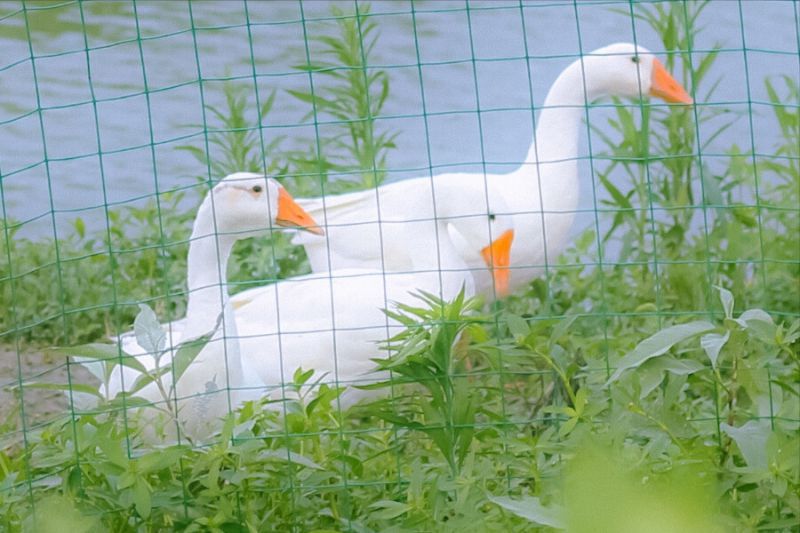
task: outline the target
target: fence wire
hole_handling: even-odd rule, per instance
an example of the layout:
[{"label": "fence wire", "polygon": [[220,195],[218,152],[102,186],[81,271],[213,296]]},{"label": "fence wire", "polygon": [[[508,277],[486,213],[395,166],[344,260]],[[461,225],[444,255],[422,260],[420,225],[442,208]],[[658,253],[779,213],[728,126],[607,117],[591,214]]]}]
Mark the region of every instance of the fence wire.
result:
[{"label": "fence wire", "polygon": [[[572,2],[5,2],[0,5],[0,291],[4,303],[0,316],[0,521],[9,530],[57,527],[152,530],[243,527],[291,531],[530,527],[582,527],[595,519],[618,531],[628,512],[619,502],[635,493],[643,509],[669,494],[663,487],[625,493],[623,477],[598,500],[609,516],[569,507],[569,472],[585,485],[613,477],[598,459],[579,476],[570,467],[590,440],[607,443],[609,464],[678,485],[684,463],[700,464],[690,490],[674,509],[699,531],[722,515],[726,523],[778,530],[797,528],[800,408],[797,378],[800,323],[800,8],[797,2]],[[219,181],[238,171],[274,177],[326,232],[326,238],[277,227],[251,239],[248,227],[226,228]],[[625,92],[624,48],[606,52],[602,85],[593,81],[593,51],[618,41],[648,48],[694,101],[691,106]],[[219,293],[214,333],[176,351],[189,299],[207,298],[211,289]],[[513,228],[510,296],[498,294],[501,277],[474,265],[506,228]],[[201,283],[187,282],[187,253],[213,244],[220,270]],[[498,174],[529,175],[538,204],[522,211],[508,207],[520,198]],[[551,86],[576,60],[579,106]],[[201,204],[214,214],[212,235],[190,231]],[[358,270],[339,268],[352,249],[373,253]],[[205,374],[200,363],[212,349],[223,354],[219,368]],[[167,367],[138,383],[137,360]],[[647,92],[649,70],[633,67],[635,92]],[[269,181],[252,194],[280,210]],[[338,195],[366,191],[355,206],[342,210]],[[414,286],[432,293],[398,300],[399,288]],[[199,380],[199,389],[172,379],[188,356],[184,381]],[[238,324],[242,316],[265,320],[263,331]],[[166,335],[155,352],[142,343],[162,333]],[[532,248],[528,262],[514,262],[515,252]],[[230,242],[233,251],[227,269],[220,251]],[[473,263],[449,253],[469,247]],[[631,62],[650,65],[647,53],[635,52]],[[240,351],[255,362],[237,370]],[[115,385],[129,393],[103,399]],[[220,314],[230,292],[232,314]],[[269,366],[269,380],[252,370]],[[523,219],[539,234],[520,231]]]}]

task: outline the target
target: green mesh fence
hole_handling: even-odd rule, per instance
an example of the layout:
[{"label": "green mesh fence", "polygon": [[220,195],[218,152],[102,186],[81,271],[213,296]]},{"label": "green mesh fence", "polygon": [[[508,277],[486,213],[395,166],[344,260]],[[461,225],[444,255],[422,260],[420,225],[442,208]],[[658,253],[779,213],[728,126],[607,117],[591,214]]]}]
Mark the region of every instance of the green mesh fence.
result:
[{"label": "green mesh fence", "polygon": [[[0,523],[3,530],[423,531],[564,528],[575,531],[792,529],[800,528],[800,357],[800,5],[789,0],[766,2],[144,2],[0,2],[0,387]],[[201,203],[224,176],[247,171],[276,178],[328,233],[316,255],[293,242],[295,231],[278,228],[251,239],[245,227],[227,227],[225,196],[209,196],[210,235],[191,232]],[[496,298],[500,278],[448,256],[459,235],[480,266],[481,250],[513,224],[511,295]],[[368,270],[328,270],[340,262],[343,231],[364,226],[381,247]],[[591,54],[616,41],[648,48],[695,102],[688,106],[651,89],[651,55],[618,49]],[[236,238],[229,263],[188,287],[187,250],[220,249]],[[199,340],[178,345],[191,296],[217,309]],[[225,183],[275,212],[278,192],[262,180]],[[363,207],[337,219],[337,194],[367,191]],[[536,186],[523,194],[497,176],[517,172]],[[237,351],[271,373],[266,381],[249,367],[236,374]],[[400,279],[430,292],[396,303]],[[400,202],[376,192],[417,178]],[[482,177],[470,193],[440,186],[451,173],[458,184]],[[266,331],[233,325],[233,316],[262,318]],[[449,281],[474,279],[479,286],[456,296]],[[214,349],[222,365],[206,372],[198,362]],[[428,264],[397,264],[405,247]],[[391,209],[408,212],[415,225],[399,226]],[[352,371],[355,352],[366,369],[381,368],[381,375]],[[509,206],[527,194],[538,199],[523,211]],[[487,240],[477,245],[459,230],[472,228]],[[233,314],[220,314],[228,289]],[[322,342],[329,358],[311,358]],[[247,310],[257,299],[269,312]],[[522,219],[540,232],[524,233]],[[195,379],[200,388],[177,386]]]}]

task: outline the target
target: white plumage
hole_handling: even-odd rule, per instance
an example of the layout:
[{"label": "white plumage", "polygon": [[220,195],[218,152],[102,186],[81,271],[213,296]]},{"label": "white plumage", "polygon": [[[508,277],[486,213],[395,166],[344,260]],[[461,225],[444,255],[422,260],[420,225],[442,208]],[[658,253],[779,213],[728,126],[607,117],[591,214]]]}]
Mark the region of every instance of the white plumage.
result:
[{"label": "white plumage", "polygon": [[[546,259],[551,262],[564,248],[574,216],[579,194],[577,168],[579,131],[587,104],[603,96],[637,97],[650,95],[663,98],[670,102],[691,103],[691,98],[646,48],[621,42],[596,50],[574,62],[562,72],[550,89],[538,118],[534,139],[522,166],[508,174],[449,173],[433,176],[436,187],[442,184],[476,187],[489,185],[498,192],[512,214],[516,235],[514,247],[512,289],[526,284],[540,273]],[[380,186],[374,190],[310,199],[297,199],[299,203],[326,228],[327,239],[318,239],[299,234],[293,242],[304,245],[315,273],[343,268],[379,268],[389,270],[402,270],[408,267],[408,255],[399,230],[393,226],[395,222],[409,219],[407,198],[428,187],[432,177],[426,176]],[[474,250],[463,238],[461,223],[455,219],[450,227],[451,238],[465,261],[474,271],[477,291],[493,295],[491,280]],[[466,209],[472,208],[467,201],[456,204]]]}]

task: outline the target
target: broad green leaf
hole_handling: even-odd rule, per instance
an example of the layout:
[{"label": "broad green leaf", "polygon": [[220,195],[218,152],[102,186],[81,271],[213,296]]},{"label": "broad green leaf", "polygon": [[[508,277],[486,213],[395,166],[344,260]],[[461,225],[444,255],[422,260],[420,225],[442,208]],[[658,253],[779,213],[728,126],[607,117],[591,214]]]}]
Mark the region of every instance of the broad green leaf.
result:
[{"label": "broad green leaf", "polygon": [[558,435],[562,438],[566,436],[572,431],[579,421],[579,417],[573,417],[568,420],[559,427]]},{"label": "broad green leaf", "polygon": [[160,377],[169,372],[169,367],[162,367],[158,371],[146,372],[138,376],[130,388],[127,389],[127,394],[135,395],[145,387],[153,382]]},{"label": "broad green leaf", "polygon": [[[123,354],[122,358],[119,358],[108,361],[109,365],[115,365],[119,364],[123,366],[128,367],[141,373],[145,373],[148,371],[141,362],[135,357],[127,354]],[[113,366],[110,367],[113,369]]]},{"label": "broad green leaf", "polygon": [[82,357],[76,357],[72,356],[72,361],[79,364],[88,371],[101,382],[107,382],[110,376],[114,366],[114,364],[106,361],[98,360]]},{"label": "broad green leaf", "polygon": [[174,374],[173,383],[177,383],[188,368],[190,364],[194,361],[197,356],[205,347],[216,332],[216,327],[215,330],[209,333],[189,341],[180,343],[176,353],[173,359],[173,368]]},{"label": "broad green leaf", "polygon": [[605,384],[607,386],[616,381],[626,370],[638,367],[647,360],[664,354],[677,343],[687,340],[715,329],[714,325],[706,321],[696,321],[688,323],[669,327],[662,330],[641,342],[630,352],[623,357],[619,362],[616,370]]},{"label": "broad green leaf", "polygon": [[128,458],[123,449],[122,442],[118,440],[113,440],[109,435],[98,435],[96,440],[97,444],[111,462],[123,468],[127,468],[128,462]]},{"label": "broad green leaf", "polygon": [[133,498],[135,507],[137,512],[141,517],[146,519],[150,514],[152,506],[151,493],[150,487],[148,485],[145,480],[140,478],[136,482],[133,489]]},{"label": "broad green leaf", "polygon": [[139,304],[140,310],[135,319],[134,324],[134,332],[138,345],[148,353],[156,357],[161,354],[166,343],[166,335],[160,324],[154,311],[148,306],[144,304]]},{"label": "broad green leaf", "polygon": [[152,407],[153,403],[143,398],[134,396],[132,393],[126,392],[121,392],[116,395],[116,397],[108,400],[107,405],[110,410],[115,410],[130,409],[142,407]]},{"label": "broad green leaf", "polygon": [[[123,352],[120,358],[120,348],[115,344],[91,343],[74,347],[55,348],[51,351],[71,357],[77,362],[82,364],[89,363],[93,361],[100,361],[108,363],[111,368],[118,363],[141,372],[147,371],[138,359]],[[98,378],[103,380],[102,375]]]},{"label": "broad green leaf", "polygon": [[715,286],[718,290],[720,294],[720,300],[722,304],[725,315],[725,317],[729,319],[732,318],[734,303],[734,298],[731,292],[724,288],[720,286]]},{"label": "broad green leaf", "polygon": [[587,387],[583,387],[579,389],[575,396],[575,405],[574,407],[576,414],[575,416],[581,416],[587,403],[588,391]]},{"label": "broad green leaf", "polygon": [[81,476],[82,478],[80,466],[75,466],[70,469],[69,474],[67,478],[67,484],[68,492],[73,495],[78,494],[82,489]]},{"label": "broad green leaf", "polygon": [[512,336],[517,343],[522,343],[531,331],[529,324],[520,316],[510,313],[505,313],[505,321]]},{"label": "broad green leaf", "polygon": [[741,313],[741,314],[736,321],[740,323],[745,328],[747,322],[753,320],[757,320],[765,322],[772,324],[774,323],[771,316],[767,313],[761,309],[756,308],[752,309],[749,309]]},{"label": "broad green leaf", "polygon": [[120,350],[116,344],[91,343],[72,347],[61,347],[50,349],[54,353],[60,354],[72,357],[82,357],[90,359],[101,360],[114,359],[118,358]]},{"label": "broad green leaf", "polygon": [[288,462],[295,463],[302,466],[316,470],[324,470],[323,467],[307,457],[294,452],[289,451],[285,449],[276,449],[274,450],[268,450],[264,451],[259,454],[259,459],[275,459],[284,462]]},{"label": "broad green leaf", "polygon": [[117,490],[122,490],[132,486],[136,483],[137,477],[136,473],[133,471],[125,471],[118,478],[116,486]]},{"label": "broad green leaf", "polygon": [[481,325],[476,323],[472,323],[466,328],[464,333],[470,337],[474,343],[483,343],[488,342],[490,338],[488,333],[486,329]]},{"label": "broad green leaf", "polygon": [[577,415],[576,411],[572,407],[564,406],[554,406],[550,405],[541,409],[541,412],[546,413],[561,414],[569,418],[575,417]]},{"label": "broad green leaf", "polygon": [[662,357],[654,361],[657,367],[676,375],[689,375],[700,371],[707,368],[700,362],[690,359],[677,359],[667,356],[666,357]]},{"label": "broad green leaf", "polygon": [[103,399],[103,395],[99,392],[97,388],[91,385],[76,383],[71,384],[32,382],[25,382],[20,385],[16,383],[11,389],[21,388],[24,389],[33,389],[56,390],[67,392],[71,391],[89,394],[98,398]]},{"label": "broad green leaf", "polygon": [[565,317],[557,323],[553,329],[550,339],[551,342],[555,342],[559,340],[567,334],[567,333],[578,317],[578,314],[572,314]]},{"label": "broad green leaf", "polygon": [[748,466],[748,467],[758,470],[765,470],[768,468],[767,447],[767,441],[770,434],[769,424],[765,421],[760,421],[750,420],[740,427],[734,427],[724,423],[720,424],[720,428],[735,441]]},{"label": "broad green leaf", "polygon": [[652,391],[662,383],[666,376],[666,373],[671,373],[677,375],[688,375],[708,368],[697,361],[689,359],[680,360],[670,356],[666,355],[649,361],[640,367],[637,373],[641,389],[639,397],[642,399],[646,398]]},{"label": "broad green leaf", "polygon": [[743,312],[736,321],[745,328],[757,338],[768,343],[775,343],[777,328],[770,315],[761,309],[750,309]]},{"label": "broad green leaf", "polygon": [[371,513],[371,518],[379,520],[390,520],[398,517],[408,512],[412,508],[407,504],[390,500],[380,500],[368,506],[373,509],[378,509],[378,511]]},{"label": "broad green leaf", "polygon": [[757,527],[757,531],[792,531],[800,527],[800,518],[792,517],[793,518],[788,518],[771,521],[767,523]]},{"label": "broad green leaf", "polygon": [[730,336],[730,331],[726,331],[724,334],[710,333],[702,336],[700,340],[701,345],[712,364],[713,368],[717,369],[717,360],[721,350],[727,342]]},{"label": "broad green leaf", "polygon": [[146,455],[137,458],[137,471],[141,474],[147,474],[164,469],[174,464],[188,451],[188,447],[178,446],[172,447],[151,452]]},{"label": "broad green leaf", "polygon": [[546,507],[540,503],[539,498],[535,497],[525,497],[519,500],[514,500],[508,497],[487,495],[489,500],[518,516],[519,516],[539,525],[561,529],[565,528],[565,522],[563,518],[563,510],[558,507]]}]

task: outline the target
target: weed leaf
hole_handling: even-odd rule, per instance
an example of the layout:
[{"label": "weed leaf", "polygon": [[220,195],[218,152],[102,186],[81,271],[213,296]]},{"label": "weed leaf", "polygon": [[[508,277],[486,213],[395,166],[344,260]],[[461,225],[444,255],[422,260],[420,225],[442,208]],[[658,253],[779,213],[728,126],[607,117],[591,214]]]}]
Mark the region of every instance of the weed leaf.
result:
[{"label": "weed leaf", "polygon": [[638,367],[647,360],[665,353],[676,344],[715,329],[714,325],[706,321],[695,321],[688,323],[669,327],[662,330],[641,342],[620,360],[615,371],[606,383],[606,387],[616,381],[626,370]]}]

